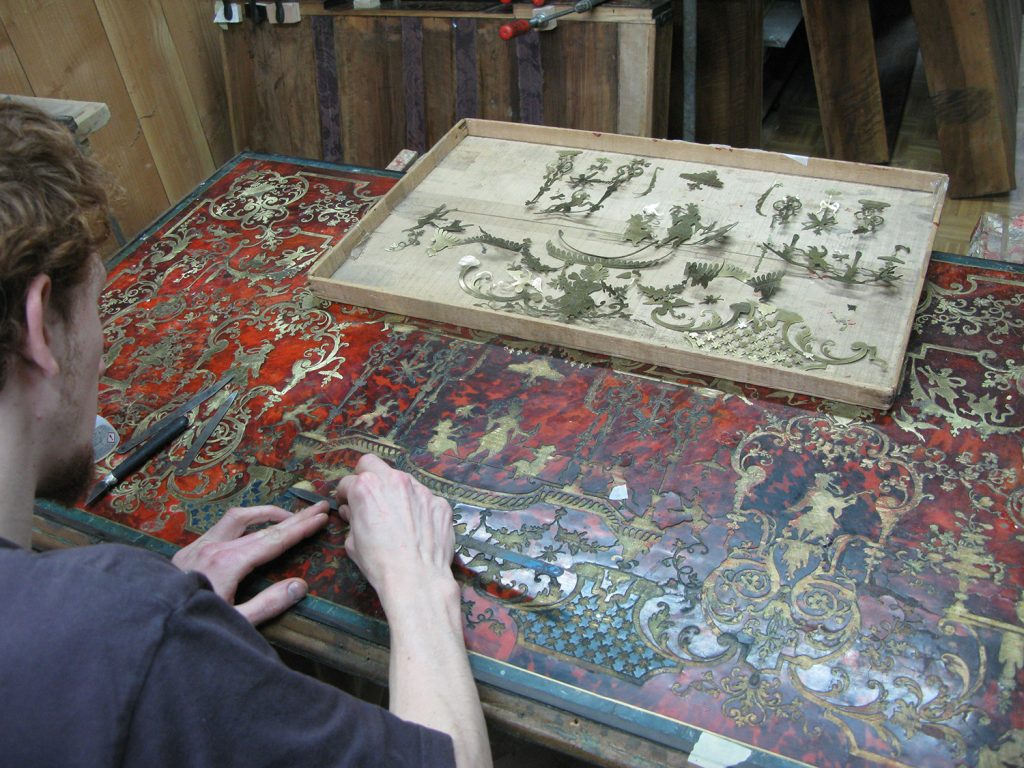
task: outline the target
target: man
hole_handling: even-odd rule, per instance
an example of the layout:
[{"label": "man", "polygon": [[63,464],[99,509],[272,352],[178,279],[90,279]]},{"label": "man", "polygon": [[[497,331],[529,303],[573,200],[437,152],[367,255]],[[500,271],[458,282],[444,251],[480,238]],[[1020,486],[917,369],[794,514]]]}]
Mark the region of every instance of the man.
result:
[{"label": "man", "polygon": [[[174,557],[177,567],[148,552],[109,544],[35,555],[30,550],[33,498],[40,496],[71,504],[78,500],[92,478],[91,435],[103,362],[98,300],[106,276],[95,250],[106,236],[107,200],[99,167],[79,154],[69,133],[32,108],[0,103],[0,700],[0,762],[4,765],[249,765],[451,765],[472,768],[491,765],[482,713],[463,644],[459,592],[450,569],[454,540],[450,507],[414,480],[370,455],[336,489],[351,530],[345,547],[379,595],[390,624],[390,713],[285,668],[251,624],[280,613],[306,594],[299,579],[278,583],[236,610],[229,605],[239,581],[250,571],[321,528],[327,520],[326,503],[293,514],[273,506],[229,510],[217,525]],[[272,526],[247,534],[249,525],[270,521]]]}]

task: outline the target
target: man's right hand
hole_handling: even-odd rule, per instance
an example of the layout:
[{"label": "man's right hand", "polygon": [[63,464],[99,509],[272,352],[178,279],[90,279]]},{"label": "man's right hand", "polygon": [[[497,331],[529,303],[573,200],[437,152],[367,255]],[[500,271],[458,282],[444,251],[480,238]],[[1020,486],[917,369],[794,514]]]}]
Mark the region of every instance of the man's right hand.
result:
[{"label": "man's right hand", "polygon": [[407,473],[394,469],[375,455],[367,454],[360,458],[354,473],[340,480],[335,493],[340,503],[340,515],[351,524],[345,549],[376,590],[387,612],[390,603],[414,596],[417,591],[436,579],[455,586],[450,567],[454,554],[454,533],[451,507],[445,500],[435,495]]},{"label": "man's right hand", "polygon": [[391,711],[400,717],[451,735],[458,768],[487,768],[492,764],[487,733],[476,686],[465,649],[459,587],[450,571],[455,547],[451,507],[408,474],[393,469],[375,455],[364,455],[356,465],[355,473],[340,480],[336,493],[340,503],[340,513],[351,525],[345,548],[375,589],[387,616],[391,638],[389,682]]}]

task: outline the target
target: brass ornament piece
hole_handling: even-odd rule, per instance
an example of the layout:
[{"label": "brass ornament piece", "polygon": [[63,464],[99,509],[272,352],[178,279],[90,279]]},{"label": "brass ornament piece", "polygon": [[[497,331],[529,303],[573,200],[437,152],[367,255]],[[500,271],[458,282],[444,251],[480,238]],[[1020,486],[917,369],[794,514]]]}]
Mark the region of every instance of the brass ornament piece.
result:
[{"label": "brass ornament piece", "polygon": [[857,227],[853,231],[854,234],[869,234],[873,233],[883,226],[884,220],[882,213],[886,208],[891,207],[889,203],[865,199],[860,200],[861,208],[855,212],[854,216],[858,223]]},{"label": "brass ornament piece", "polygon": [[773,205],[773,209],[775,212],[772,217],[772,226],[786,224],[797,215],[802,208],[802,203],[797,196],[788,195],[781,200],[776,201]]},{"label": "brass ornament piece", "polygon": [[755,206],[755,211],[758,215],[765,216],[766,214],[762,210],[763,205],[774,190],[782,186],[782,182],[777,182],[773,184],[759,197]]},{"label": "brass ornament piece", "polygon": [[877,285],[892,289],[903,277],[897,270],[906,261],[899,254],[909,253],[909,249],[902,245],[895,246],[893,253],[879,259],[885,265],[881,268],[872,268],[862,264],[863,252],[857,251],[853,256],[842,253],[829,253],[828,247],[820,246],[801,247],[797,245],[800,235],[794,235],[789,243],[777,246],[771,240],[761,244],[762,254],[771,253],[791,264],[803,267],[809,272],[824,278],[849,285]]},{"label": "brass ornament piece", "polygon": [[702,189],[706,186],[716,189],[722,189],[724,185],[715,169],[696,173],[681,173],[679,177],[688,181],[688,189],[693,190],[697,190]]}]

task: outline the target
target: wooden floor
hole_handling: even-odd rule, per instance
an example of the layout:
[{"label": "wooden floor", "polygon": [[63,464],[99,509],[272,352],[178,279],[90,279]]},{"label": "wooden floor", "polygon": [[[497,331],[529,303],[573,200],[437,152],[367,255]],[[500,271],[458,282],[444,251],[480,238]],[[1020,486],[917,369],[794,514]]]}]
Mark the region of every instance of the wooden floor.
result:
[{"label": "wooden floor", "polygon": [[[810,63],[802,60],[786,83],[774,105],[768,110],[763,127],[764,149],[821,157],[826,157]],[[919,56],[893,152],[892,166],[942,172],[943,168],[936,135],[936,125],[921,61]],[[966,255],[975,226],[982,214],[989,212],[1011,217],[1024,212],[1024,191],[1019,187],[1005,194],[988,197],[956,200],[947,198],[934,246],[935,250]],[[1024,110],[1024,88],[1018,97],[1016,171],[1017,185],[1024,185]],[[1024,76],[1018,81],[1024,86]]]}]

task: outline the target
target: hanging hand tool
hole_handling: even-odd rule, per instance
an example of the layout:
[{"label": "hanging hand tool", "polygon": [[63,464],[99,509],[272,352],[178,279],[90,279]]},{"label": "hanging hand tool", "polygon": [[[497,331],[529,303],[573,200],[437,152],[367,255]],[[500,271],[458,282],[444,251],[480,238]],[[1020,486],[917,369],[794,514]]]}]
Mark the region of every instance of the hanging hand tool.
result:
[{"label": "hanging hand tool", "polygon": [[588,11],[608,0],[581,0],[572,6],[558,11],[548,12],[535,12],[534,16],[528,19],[518,19],[503,25],[499,29],[499,35],[503,40],[508,40],[523,34],[535,28],[544,30],[551,22],[560,17],[575,13],[583,13]]}]

